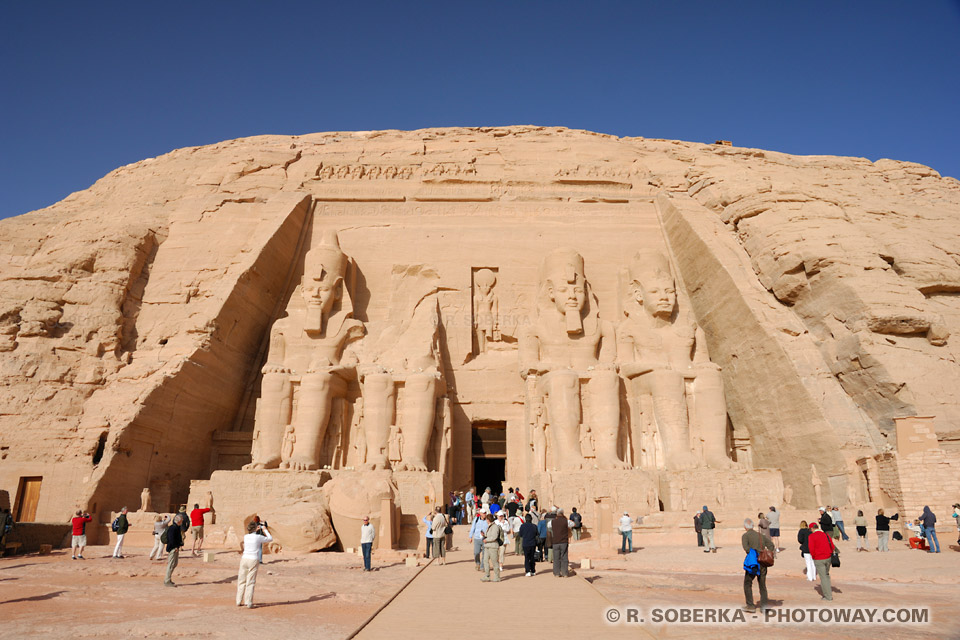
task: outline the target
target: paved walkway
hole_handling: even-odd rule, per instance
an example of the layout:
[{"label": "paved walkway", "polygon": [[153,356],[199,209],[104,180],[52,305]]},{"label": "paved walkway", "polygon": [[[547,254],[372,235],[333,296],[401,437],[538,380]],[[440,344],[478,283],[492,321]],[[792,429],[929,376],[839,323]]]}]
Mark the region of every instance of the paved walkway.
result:
[{"label": "paved walkway", "polygon": [[[551,563],[537,563],[538,575],[526,577],[523,571],[523,557],[512,554],[513,544],[509,544],[500,583],[484,583],[480,581],[483,574],[475,570],[471,543],[467,544],[467,528],[457,525],[454,535],[456,551],[448,551],[447,564],[441,567],[435,562],[426,568],[383,610],[355,637],[361,640],[373,640],[386,638],[422,640],[427,636],[467,629],[471,617],[481,622],[482,633],[514,635],[517,630],[535,631],[538,637],[619,638],[654,638],[641,629],[609,626],[603,618],[611,603],[580,576],[558,578],[553,576]],[[500,620],[492,626],[483,621]]]}]

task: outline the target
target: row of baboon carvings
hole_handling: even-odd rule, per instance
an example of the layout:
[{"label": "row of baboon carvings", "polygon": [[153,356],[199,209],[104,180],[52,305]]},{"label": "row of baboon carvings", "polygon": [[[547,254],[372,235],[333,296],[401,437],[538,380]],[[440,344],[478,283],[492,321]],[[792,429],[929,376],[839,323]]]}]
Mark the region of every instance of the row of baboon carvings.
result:
[{"label": "row of baboon carvings", "polygon": [[[719,368],[709,360],[702,332],[678,302],[669,262],[663,254],[637,254],[629,266],[629,294],[622,320],[616,325],[599,317],[598,301],[585,275],[583,258],[572,248],[548,252],[541,265],[533,320],[518,335],[519,374],[524,381],[528,436],[534,470],[627,469],[635,466],[674,469],[729,466],[725,402]],[[350,262],[340,247],[336,232],[326,231],[321,242],[307,253],[299,292],[304,304],[291,304],[286,316],[273,323],[257,412],[251,463],[247,468],[310,470],[334,463],[321,452],[333,412],[345,422],[343,403],[350,401],[357,463],[361,468],[444,471],[450,453],[452,420],[439,347],[439,306],[430,291],[419,297],[408,315],[383,331],[377,349],[365,350],[362,361],[350,346],[365,334],[364,324],[355,318],[346,279]],[[501,338],[498,321],[497,273],[489,268],[474,271],[473,322],[479,355]],[[632,425],[625,429],[621,416],[620,379],[626,380]]]},{"label": "row of baboon carvings", "polygon": [[[432,164],[412,165],[338,164],[321,164],[316,171],[316,180],[407,180],[417,177],[427,178],[440,177],[477,176],[477,166],[472,160],[468,162],[444,162]],[[554,178],[600,178],[631,179],[637,172],[631,168],[619,168],[596,165],[559,168],[554,174]]]}]

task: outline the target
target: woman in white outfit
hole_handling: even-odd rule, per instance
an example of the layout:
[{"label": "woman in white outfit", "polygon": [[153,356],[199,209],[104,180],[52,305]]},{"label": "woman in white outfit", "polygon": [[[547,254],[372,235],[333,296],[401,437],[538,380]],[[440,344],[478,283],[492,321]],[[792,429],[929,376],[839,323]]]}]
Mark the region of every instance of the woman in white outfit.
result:
[{"label": "woman in white outfit", "polygon": [[255,521],[251,521],[247,527],[248,533],[244,536],[242,544],[242,556],[239,568],[236,603],[238,607],[244,604],[249,608],[253,608],[253,598],[255,585],[259,564],[259,557],[263,544],[273,540],[265,521],[259,524]]}]

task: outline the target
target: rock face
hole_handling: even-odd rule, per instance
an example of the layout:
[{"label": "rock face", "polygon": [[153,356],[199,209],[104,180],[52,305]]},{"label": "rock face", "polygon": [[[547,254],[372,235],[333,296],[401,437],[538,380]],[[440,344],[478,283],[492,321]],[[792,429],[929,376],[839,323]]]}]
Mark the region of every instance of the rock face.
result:
[{"label": "rock face", "polygon": [[[50,208],[0,222],[0,483],[24,515],[57,522],[79,507],[101,514],[136,504],[146,486],[158,511],[186,501],[191,480],[244,466],[294,472],[378,469],[441,474],[445,492],[494,479],[534,487],[560,468],[583,469],[584,503],[610,495],[603,479],[613,473],[646,473],[615,502],[656,506],[656,487],[669,487],[668,507],[704,491],[687,469],[706,466],[735,485],[745,469],[779,469],[796,506],[812,506],[818,495],[831,503],[903,501],[906,461],[891,465],[895,417],[930,415],[949,470],[960,434],[960,223],[960,183],[914,163],[830,157],[799,157],[765,151],[535,127],[265,136],[176,151],[120,168]],[[673,311],[642,313],[654,281],[674,290]],[[585,289],[576,314],[546,301],[561,285]],[[331,543],[327,522],[318,510],[294,526],[316,532],[315,549]],[[662,356],[647,368],[644,348],[662,355],[671,343],[687,350],[685,363]],[[499,433],[502,453],[484,449],[484,438]],[[420,505],[443,496],[417,496]]]}]

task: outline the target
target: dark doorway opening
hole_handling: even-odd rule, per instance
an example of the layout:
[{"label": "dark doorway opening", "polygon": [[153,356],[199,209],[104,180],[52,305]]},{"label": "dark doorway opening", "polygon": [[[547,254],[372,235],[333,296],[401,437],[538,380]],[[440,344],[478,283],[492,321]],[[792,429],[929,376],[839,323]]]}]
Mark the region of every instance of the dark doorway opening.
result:
[{"label": "dark doorway opening", "polygon": [[482,494],[486,487],[490,487],[492,495],[499,495],[503,490],[502,482],[505,476],[505,459],[494,459],[474,458],[474,484],[477,488],[478,494]]},{"label": "dark doorway opening", "polygon": [[476,487],[478,493],[482,493],[486,487],[490,487],[493,494],[497,495],[503,491],[502,483],[505,477],[506,449],[506,421],[477,421],[472,424],[473,483]]}]

